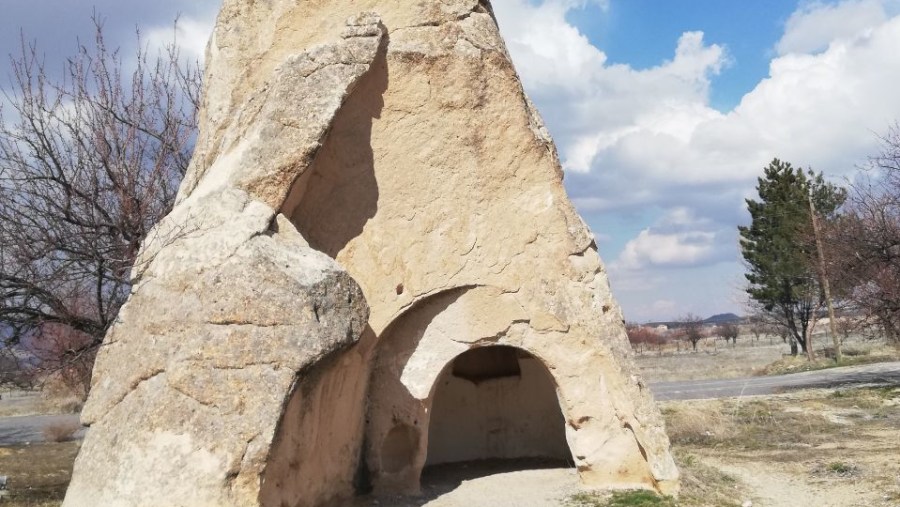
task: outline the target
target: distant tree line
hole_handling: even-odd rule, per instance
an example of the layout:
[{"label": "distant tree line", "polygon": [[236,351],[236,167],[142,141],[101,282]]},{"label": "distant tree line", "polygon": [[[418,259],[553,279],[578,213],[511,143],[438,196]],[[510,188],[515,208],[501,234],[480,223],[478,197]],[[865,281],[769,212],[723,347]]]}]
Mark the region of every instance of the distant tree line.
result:
[{"label": "distant tree line", "polygon": [[741,326],[736,322],[724,322],[718,325],[706,323],[703,319],[691,312],[681,317],[671,326],[654,326],[631,323],[626,324],[626,330],[629,341],[634,349],[639,353],[655,349],[661,353],[665,347],[675,344],[675,350],[681,350],[683,343],[685,350],[698,351],[698,346],[703,340],[720,338],[726,342],[731,341],[734,346],[741,332]]}]

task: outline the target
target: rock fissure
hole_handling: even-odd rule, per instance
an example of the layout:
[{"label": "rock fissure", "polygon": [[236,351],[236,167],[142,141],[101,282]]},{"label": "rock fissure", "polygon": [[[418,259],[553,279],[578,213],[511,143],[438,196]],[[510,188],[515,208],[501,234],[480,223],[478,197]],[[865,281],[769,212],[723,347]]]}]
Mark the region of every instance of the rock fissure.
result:
[{"label": "rock fissure", "polygon": [[131,382],[128,389],[121,393],[118,398],[114,400],[104,409],[103,413],[99,413],[87,412],[82,418],[82,422],[89,426],[105,417],[111,411],[122,403],[128,396],[137,391],[140,386],[145,383],[154,380],[155,378],[165,374],[165,369],[158,369],[147,373],[136,379]]}]

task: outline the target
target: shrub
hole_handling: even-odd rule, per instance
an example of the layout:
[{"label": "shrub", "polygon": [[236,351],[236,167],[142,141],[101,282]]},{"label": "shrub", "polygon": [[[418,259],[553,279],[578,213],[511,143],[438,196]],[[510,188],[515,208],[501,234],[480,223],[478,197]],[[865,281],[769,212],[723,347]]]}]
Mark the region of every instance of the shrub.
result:
[{"label": "shrub", "polygon": [[50,424],[43,429],[43,434],[48,441],[60,443],[74,439],[75,434],[83,427],[78,423],[73,421],[67,421]]}]

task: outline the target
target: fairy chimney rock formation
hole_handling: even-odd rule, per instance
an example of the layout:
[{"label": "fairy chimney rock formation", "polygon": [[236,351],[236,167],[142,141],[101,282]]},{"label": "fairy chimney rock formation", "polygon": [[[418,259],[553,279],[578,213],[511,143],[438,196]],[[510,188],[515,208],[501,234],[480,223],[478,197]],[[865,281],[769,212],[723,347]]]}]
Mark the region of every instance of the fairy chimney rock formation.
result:
[{"label": "fairy chimney rock formation", "polygon": [[225,0],[208,51],[201,128],[193,161],[173,211],[149,237],[134,271],[134,291],[100,351],[83,420],[90,425],[64,506],[318,506],[362,492],[416,494],[424,466],[490,458],[554,458],[574,465],[588,487],[639,487],[674,493],[678,476],[659,412],[633,367],[619,308],[613,299],[592,236],[566,196],[556,150],[536,110],[524,94],[487,0],[318,0]]}]

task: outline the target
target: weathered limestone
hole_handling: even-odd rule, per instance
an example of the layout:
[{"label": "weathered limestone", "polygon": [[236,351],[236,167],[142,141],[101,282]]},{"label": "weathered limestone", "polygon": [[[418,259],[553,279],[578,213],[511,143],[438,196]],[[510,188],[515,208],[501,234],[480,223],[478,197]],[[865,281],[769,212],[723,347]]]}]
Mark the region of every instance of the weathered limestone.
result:
[{"label": "weathered limestone", "polygon": [[613,299],[592,236],[567,199],[554,146],[535,109],[526,98],[486,1],[468,0],[225,0],[209,49],[201,130],[194,159],[174,210],[145,247],[134,293],[99,356],[85,421],[92,424],[64,505],[316,506],[361,491],[416,493],[424,465],[480,458],[558,457],[576,466],[585,485],[677,490],[677,474],[659,413],[632,366],[620,311]]},{"label": "weathered limestone", "polygon": [[[317,504],[351,488],[361,446],[366,372],[355,352],[343,352],[358,341],[366,326],[368,310],[357,284],[330,258],[312,249],[289,221],[271,205],[306,168],[338,108],[374,60],[383,36],[376,18],[366,17],[352,19],[343,38],[286,59],[273,71],[269,94],[252,102],[254,122],[221,132],[238,140],[217,158],[206,180],[165,219],[151,235],[136,266],[134,291],[97,357],[91,394],[81,419],[91,427],[78,458],[65,506],[177,506],[194,507],[249,506],[277,497],[279,456],[290,452],[293,473],[301,473],[307,485],[298,489],[308,505]],[[296,426],[307,434],[328,434],[313,443],[296,444]],[[284,119],[280,104],[292,105],[292,119]],[[304,98],[291,103],[293,92],[302,93]],[[347,424],[333,425],[336,417],[343,417]],[[316,445],[326,445],[328,453],[321,453]],[[270,147],[258,139],[280,143]],[[343,394],[331,400],[334,388]]]}]

